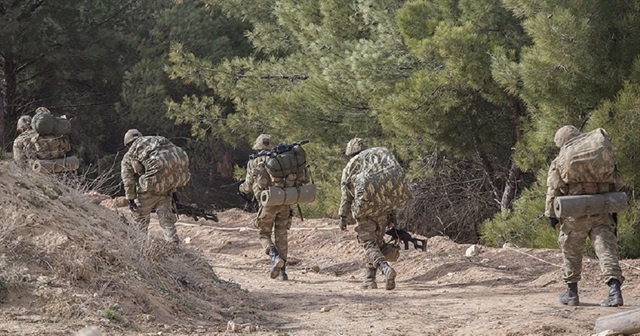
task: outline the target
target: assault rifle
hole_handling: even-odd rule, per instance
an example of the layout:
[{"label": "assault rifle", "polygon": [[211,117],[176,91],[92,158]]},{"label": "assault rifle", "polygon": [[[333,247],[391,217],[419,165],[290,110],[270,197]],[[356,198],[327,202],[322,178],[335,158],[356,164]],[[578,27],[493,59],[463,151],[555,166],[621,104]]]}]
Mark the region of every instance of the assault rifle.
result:
[{"label": "assault rifle", "polygon": [[186,204],[180,203],[176,201],[175,203],[176,211],[178,215],[185,215],[191,217],[196,221],[200,218],[203,218],[207,220],[212,220],[217,223],[219,220],[216,214],[207,212],[203,209],[192,206]]},{"label": "assault rifle", "polygon": [[306,139],[301,141],[288,144],[284,142],[279,144],[271,149],[269,150],[263,150],[255,154],[251,154],[249,159],[254,159],[258,157],[265,156],[270,156],[279,154],[290,151],[296,146],[300,146],[310,142]]},{"label": "assault rifle", "polygon": [[395,227],[391,228],[392,227],[387,227],[385,232],[393,238],[392,240],[402,240],[404,243],[405,250],[409,250],[409,242],[413,243],[415,249],[421,249],[426,252],[426,239],[419,239],[412,236],[409,232],[402,229],[396,229]]}]

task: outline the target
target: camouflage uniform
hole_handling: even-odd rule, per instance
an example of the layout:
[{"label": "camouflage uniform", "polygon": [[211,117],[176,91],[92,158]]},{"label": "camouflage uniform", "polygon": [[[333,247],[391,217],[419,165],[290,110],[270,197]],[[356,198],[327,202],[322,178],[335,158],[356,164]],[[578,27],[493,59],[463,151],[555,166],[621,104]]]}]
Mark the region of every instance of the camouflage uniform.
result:
[{"label": "camouflage uniform", "polygon": [[[587,236],[590,238],[604,275],[605,283],[610,285],[614,279],[620,284],[625,280],[618,262],[617,247],[616,225],[611,214],[597,214],[589,216],[573,217],[562,218],[558,242],[563,254],[563,281],[569,285],[569,290],[559,298],[562,303],[572,305],[579,305],[577,290],[577,284],[581,279],[583,251]],[[553,204],[556,196],[597,194],[622,190],[623,182],[619,172],[615,173],[615,183],[595,183],[591,182],[568,184],[563,181],[557,166],[558,157],[551,162],[547,178],[547,188],[545,210],[545,216],[552,220],[556,218]],[[558,130],[554,142],[560,148],[570,139],[580,134],[573,126],[566,126]],[[620,305],[622,305],[622,300],[620,295]]]},{"label": "camouflage uniform", "polygon": [[[275,278],[279,277],[282,280],[288,280],[288,276],[286,273],[286,262],[288,255],[288,233],[291,223],[291,208],[288,204],[278,206],[261,206],[254,220],[254,225],[259,231],[259,240],[266,254],[271,256],[272,262],[270,277]],[[267,188],[263,187],[269,185],[274,185],[266,175],[258,173],[259,167],[264,161],[266,157],[263,156],[250,160],[247,164],[245,181],[239,187],[239,191],[247,195],[253,193],[255,199],[259,200],[261,192]],[[257,139],[252,149],[258,151],[271,149],[276,145],[270,135],[262,134]],[[289,187],[289,185],[282,184],[277,186],[284,187]]]},{"label": "camouflage uniform", "polygon": [[[354,218],[357,225],[355,229],[358,241],[364,250],[365,260],[365,277],[363,285],[364,288],[377,288],[375,278],[378,268],[384,273],[387,279],[387,283],[386,288],[389,290],[395,288],[395,271],[388,264],[381,250],[384,240],[385,231],[390,217],[394,216],[394,212],[384,212],[368,217]],[[346,221],[347,218],[354,217],[352,214],[352,204],[354,200],[354,181],[356,177],[361,171],[361,161],[358,154],[367,148],[363,139],[355,138],[348,143],[345,154],[353,156],[343,170],[341,180],[341,201],[339,211],[339,215],[342,221]]]},{"label": "camouflage uniform", "polygon": [[32,162],[37,159],[37,153],[35,145],[33,139],[37,137],[38,135],[36,131],[32,129],[28,129],[20,134],[16,138],[13,143],[13,159],[19,166],[23,167],[30,167]]},{"label": "camouflage uniform", "polygon": [[149,182],[146,178],[145,173],[151,161],[150,159],[158,149],[174,146],[168,139],[160,136],[144,136],[140,134],[131,141],[129,150],[123,157],[121,165],[121,174],[126,198],[131,201],[137,198],[139,203],[136,214],[136,221],[140,229],[146,231],[149,224],[151,211],[155,208],[161,226],[163,230],[165,241],[177,244],[179,240],[175,226],[177,219],[174,209],[172,194],[176,191],[166,185],[172,185],[173,179]]}]

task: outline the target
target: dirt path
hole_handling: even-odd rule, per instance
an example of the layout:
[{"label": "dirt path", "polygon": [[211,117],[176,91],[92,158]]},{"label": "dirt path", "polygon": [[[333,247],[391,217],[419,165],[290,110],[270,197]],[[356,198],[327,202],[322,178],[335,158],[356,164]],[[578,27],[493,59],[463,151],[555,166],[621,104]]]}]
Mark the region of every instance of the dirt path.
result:
[{"label": "dirt path", "polygon": [[[286,282],[268,279],[268,257],[262,253],[255,230],[247,229],[246,215],[235,214],[223,221],[226,229],[180,226],[180,235],[188,238],[192,247],[201,251],[220,277],[236,283],[251,293],[266,311],[265,319],[258,321],[270,334],[311,335],[547,335],[590,335],[597,317],[638,308],[638,261],[625,261],[625,308],[602,308],[596,305],[606,294],[607,287],[599,283],[599,272],[596,260],[585,260],[584,279],[581,283],[581,300],[584,304],[579,307],[565,307],[558,303],[556,297],[565,288],[560,279],[560,256],[557,250],[533,250],[513,248],[496,249],[486,248],[476,257],[467,258],[463,255],[468,245],[459,245],[441,237],[430,238],[427,253],[415,250],[402,251],[401,259],[394,266],[398,272],[397,287],[393,292],[384,290],[383,276],[378,275],[379,290],[360,290],[361,273],[360,263],[362,256],[353,232],[341,233],[332,220],[311,220],[294,223],[290,236],[289,258],[292,264],[288,268],[290,280]],[[313,271],[314,266],[320,268],[318,273]]]}]

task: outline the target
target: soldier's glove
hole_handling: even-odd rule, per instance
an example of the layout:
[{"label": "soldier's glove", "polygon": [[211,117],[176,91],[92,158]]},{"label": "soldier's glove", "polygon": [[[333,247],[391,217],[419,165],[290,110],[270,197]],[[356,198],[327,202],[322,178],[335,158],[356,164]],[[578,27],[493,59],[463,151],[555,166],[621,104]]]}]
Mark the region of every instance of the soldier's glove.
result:
[{"label": "soldier's glove", "polygon": [[341,216],[340,221],[340,227],[341,231],[346,231],[347,229],[347,217],[343,216]]},{"label": "soldier's glove", "polygon": [[130,211],[135,212],[138,210],[138,207],[136,203],[135,204],[135,200],[129,200],[129,207]]},{"label": "soldier's glove", "polygon": [[556,229],[557,225],[559,224],[559,220],[556,218],[551,217],[549,218],[548,218],[550,226],[554,229]]}]

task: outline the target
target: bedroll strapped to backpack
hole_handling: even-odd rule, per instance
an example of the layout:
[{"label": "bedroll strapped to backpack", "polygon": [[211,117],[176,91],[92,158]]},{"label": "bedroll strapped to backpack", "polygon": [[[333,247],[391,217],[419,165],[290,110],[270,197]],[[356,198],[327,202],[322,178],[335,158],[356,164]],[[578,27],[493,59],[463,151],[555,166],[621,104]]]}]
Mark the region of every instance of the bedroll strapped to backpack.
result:
[{"label": "bedroll strapped to backpack", "polygon": [[556,162],[558,170],[563,181],[568,184],[575,183],[614,183],[615,179],[614,175],[616,167],[616,161],[614,155],[613,146],[610,138],[604,129],[599,128],[590,132],[579,135],[565,143],[561,149]]},{"label": "bedroll strapped to backpack", "polygon": [[143,161],[145,172],[139,177],[140,192],[163,193],[174,191],[177,188],[185,186],[190,181],[189,162],[189,158],[186,152],[181,148],[172,144],[167,140],[168,144],[156,150],[151,150],[149,157]]},{"label": "bedroll strapped to backpack", "polygon": [[70,120],[65,118],[57,117],[48,112],[38,112],[33,116],[31,123],[33,129],[39,134],[44,136],[57,135],[57,136],[69,134],[71,131],[71,125]]},{"label": "bedroll strapped to backpack", "polygon": [[354,199],[351,210],[355,218],[370,217],[381,215],[392,211],[405,205],[411,197],[411,193],[406,184],[404,170],[391,152],[386,147],[378,147],[365,150],[361,152],[351,160],[360,160],[361,170],[356,176],[354,180]]}]

